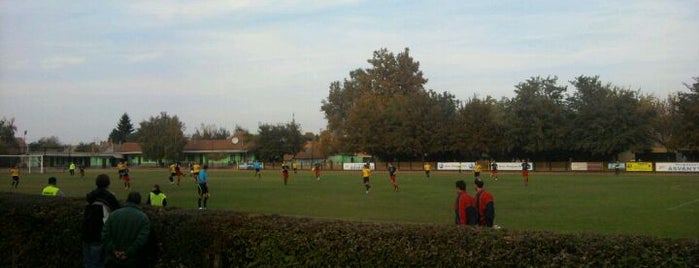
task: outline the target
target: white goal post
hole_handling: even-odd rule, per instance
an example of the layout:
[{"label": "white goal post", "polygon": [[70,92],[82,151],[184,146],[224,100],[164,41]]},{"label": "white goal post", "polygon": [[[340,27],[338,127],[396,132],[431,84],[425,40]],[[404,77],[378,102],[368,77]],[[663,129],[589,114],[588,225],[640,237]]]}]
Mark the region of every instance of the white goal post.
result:
[{"label": "white goal post", "polygon": [[[6,161],[0,161],[1,162],[6,163],[10,162],[18,165],[21,170],[26,172],[30,174],[37,171],[42,174],[44,173],[44,162],[43,155],[0,155],[1,160],[8,160]],[[11,161],[12,158],[16,159],[15,161]],[[6,168],[11,168],[11,164]]]}]

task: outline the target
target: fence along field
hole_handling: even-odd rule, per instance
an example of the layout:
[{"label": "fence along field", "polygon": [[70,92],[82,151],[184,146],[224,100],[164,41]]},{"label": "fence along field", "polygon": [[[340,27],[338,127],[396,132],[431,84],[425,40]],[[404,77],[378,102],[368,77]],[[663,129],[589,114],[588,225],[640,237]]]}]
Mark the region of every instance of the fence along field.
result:
[{"label": "fence along field", "polygon": [[[531,172],[528,187],[524,187],[519,172],[501,172],[498,181],[491,180],[487,171],[482,174],[486,182],[485,186],[495,197],[496,215],[495,224],[511,230],[541,230],[567,233],[576,232],[643,235],[674,238],[699,238],[699,176],[695,173],[638,173],[626,172],[616,177],[613,173],[559,173]],[[291,172],[289,186],[283,186],[280,170],[265,169],[261,179],[254,178],[252,172],[227,169],[211,169],[209,173],[212,197],[209,203],[209,209],[357,221],[401,222],[405,223],[451,225],[453,220],[454,181],[464,179],[473,194],[472,171],[433,171],[429,180],[419,171],[398,172],[398,178],[402,192],[393,192],[386,171],[375,171],[371,178],[373,187],[369,195],[365,195],[359,171],[338,171],[322,172],[320,181],[316,181],[310,171],[304,169],[297,174]],[[88,169],[84,178],[61,172],[22,174],[18,190],[11,189],[9,173],[5,177],[6,184],[1,191],[39,194],[50,176],[58,177],[58,185],[68,196],[81,198],[94,187],[94,177],[100,173],[107,173],[112,179],[111,189],[121,201],[128,195],[113,169]],[[159,184],[168,197],[169,205],[183,209],[194,209],[196,205],[194,181],[185,175],[180,186],[168,184],[168,169],[132,169],[132,189],[146,194],[153,184]]]}]

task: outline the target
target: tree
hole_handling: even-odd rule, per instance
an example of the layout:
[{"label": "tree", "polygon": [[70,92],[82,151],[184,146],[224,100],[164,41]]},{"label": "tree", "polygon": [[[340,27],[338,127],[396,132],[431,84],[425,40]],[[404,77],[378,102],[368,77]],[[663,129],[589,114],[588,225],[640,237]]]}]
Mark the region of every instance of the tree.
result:
[{"label": "tree", "polygon": [[75,152],[95,152],[98,150],[98,146],[95,142],[87,143],[80,142],[74,149]]},{"label": "tree", "polygon": [[29,146],[30,151],[63,151],[65,146],[60,142],[59,138],[55,136],[50,136],[52,137],[43,137],[38,140],[38,141],[30,143]]},{"label": "tree", "polygon": [[165,159],[172,160],[177,160],[182,158],[184,146],[187,144],[187,139],[183,132],[185,128],[184,123],[181,122],[177,116],[170,116],[165,112],[161,112],[160,116],[152,117],[147,121],[142,121],[138,132],[139,142],[143,152],[143,156],[148,159],[161,161]]},{"label": "tree", "polygon": [[511,100],[505,101],[506,117],[506,137],[508,148],[511,154],[519,157],[552,160],[559,160],[563,158],[561,150],[565,150],[568,142],[566,121],[568,113],[564,100],[564,94],[568,88],[557,84],[558,77],[534,77],[515,86],[516,96]]},{"label": "tree", "polygon": [[197,128],[191,138],[194,140],[209,140],[222,139],[226,139],[232,135],[228,130],[223,127],[217,128],[215,124],[206,125],[202,123],[199,128]]},{"label": "tree", "polygon": [[14,118],[10,119],[7,119],[3,117],[0,121],[0,154],[20,153],[19,146],[15,137],[16,127],[14,124]]},{"label": "tree", "polygon": [[486,155],[492,157],[495,155],[502,154],[505,148],[504,143],[505,137],[503,134],[504,125],[503,120],[504,115],[501,107],[495,99],[488,97],[484,99],[480,99],[475,96],[466,101],[463,105],[459,107],[455,120],[451,142],[455,150],[460,151],[462,155],[470,159],[480,159]]},{"label": "tree", "polygon": [[679,149],[693,160],[699,158],[699,77],[693,77],[694,83],[690,84],[684,83],[689,92],[679,92],[677,96],[677,115],[680,122],[679,132],[674,142]]},{"label": "tree", "polygon": [[323,100],[321,109],[328,121],[328,129],[337,145],[336,151],[349,153],[364,152],[386,159],[401,157],[422,158],[437,151],[439,147],[433,133],[446,110],[436,106],[438,102],[453,97],[448,94],[438,94],[424,89],[424,85],[427,81],[419,69],[419,62],[414,61],[407,48],[396,55],[384,49],[373,52],[373,58],[367,61],[372,67],[365,69],[356,69],[350,73],[350,78],[341,83],[337,81],[331,83],[328,98]]},{"label": "tree", "polygon": [[653,141],[653,135],[652,120],[656,117],[648,98],[641,96],[638,92],[616,87],[610,84],[603,85],[597,76],[593,77],[581,76],[570,82],[576,87],[576,91],[569,99],[570,107],[574,114],[570,134],[574,148],[595,158],[616,159],[617,154],[627,150],[641,150],[649,149]]},{"label": "tree", "polygon": [[294,121],[286,124],[269,125],[271,124],[264,124],[259,127],[258,134],[256,138],[254,152],[257,157],[264,161],[281,161],[286,153],[287,154],[295,155],[302,150],[306,140],[300,131],[300,126]]},{"label": "tree", "polygon": [[114,143],[121,144],[125,142],[136,140],[131,135],[134,131],[133,126],[129,117],[127,113],[124,113],[121,117],[118,123],[116,128],[112,130],[112,131],[109,135],[109,140]]}]

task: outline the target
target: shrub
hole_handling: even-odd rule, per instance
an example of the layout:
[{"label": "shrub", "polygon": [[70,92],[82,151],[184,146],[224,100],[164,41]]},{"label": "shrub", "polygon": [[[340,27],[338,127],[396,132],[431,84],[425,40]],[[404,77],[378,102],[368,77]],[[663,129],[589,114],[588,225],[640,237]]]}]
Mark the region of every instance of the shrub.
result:
[{"label": "shrub", "polygon": [[[601,267],[697,267],[699,263],[699,239],[669,239],[639,236],[584,234],[561,234],[546,232],[529,232],[436,225],[355,222],[240,213],[229,211],[202,211],[171,208],[163,210],[144,208],[152,221],[153,237],[149,250],[155,267],[256,267],[260,266],[283,267],[408,267],[521,266],[544,267],[578,266]],[[0,193],[0,215],[4,223],[0,233],[0,267],[81,267],[81,223],[84,200],[72,198],[60,198]]]}]

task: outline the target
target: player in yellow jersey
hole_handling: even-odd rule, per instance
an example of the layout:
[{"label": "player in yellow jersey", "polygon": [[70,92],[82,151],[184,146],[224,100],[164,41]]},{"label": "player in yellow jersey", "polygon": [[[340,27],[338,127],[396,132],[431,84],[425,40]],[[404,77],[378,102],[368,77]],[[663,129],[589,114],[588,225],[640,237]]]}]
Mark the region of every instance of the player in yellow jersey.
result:
[{"label": "player in yellow jersey", "polygon": [[476,161],[474,167],[474,178],[480,178],[480,174],[482,170],[482,166]]},{"label": "player in yellow jersey", "polygon": [[199,176],[200,170],[201,172],[201,167],[198,162],[194,162],[192,166],[192,175],[195,180],[197,180]]},{"label": "player in yellow jersey", "polygon": [[174,184],[174,177],[177,176],[176,168],[177,166],[175,162],[172,162],[169,166],[170,175],[169,178],[170,184]]},{"label": "player in yellow jersey", "polygon": [[364,164],[364,168],[362,170],[363,181],[366,189],[366,192],[364,193],[368,194],[371,187],[370,182],[371,171],[369,163]]},{"label": "player in yellow jersey", "polygon": [[10,174],[12,178],[12,187],[16,189],[19,183],[20,175],[20,170],[18,166],[19,165],[14,165],[9,171]]},{"label": "player in yellow jersey", "polygon": [[423,169],[427,178],[431,177],[430,176],[431,164],[429,162],[425,162],[423,166]]}]

